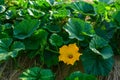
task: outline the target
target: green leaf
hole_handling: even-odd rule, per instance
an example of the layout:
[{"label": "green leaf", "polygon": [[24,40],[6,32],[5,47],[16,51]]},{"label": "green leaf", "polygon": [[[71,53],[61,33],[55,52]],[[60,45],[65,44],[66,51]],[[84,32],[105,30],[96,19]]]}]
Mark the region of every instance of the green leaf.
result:
[{"label": "green leaf", "polygon": [[53,46],[61,46],[63,44],[63,40],[62,37],[57,34],[56,35],[55,33],[51,35],[49,41]]},{"label": "green leaf", "polygon": [[82,63],[86,73],[90,74],[103,76],[107,76],[112,69],[113,67],[114,61],[113,57],[112,57],[105,59],[99,55],[94,53],[89,49],[85,49],[82,56],[81,57]]},{"label": "green leaf", "polygon": [[32,8],[28,8],[30,9],[27,9],[29,14],[30,15],[36,18],[39,18],[45,15],[45,13],[36,9]]},{"label": "green leaf", "polygon": [[16,7],[10,7],[5,13],[6,20],[7,18],[8,20],[11,19],[15,18],[17,16],[16,11],[17,13]]},{"label": "green leaf", "polygon": [[95,76],[83,73],[79,72],[81,71],[76,71],[72,73],[71,72],[70,76],[69,76],[64,80],[97,80],[97,78]]},{"label": "green leaf", "polygon": [[45,58],[44,63],[49,67],[50,67],[54,65],[57,65],[59,61],[58,58],[58,54],[48,51],[45,51],[44,54],[44,60]]},{"label": "green leaf", "polygon": [[95,6],[95,12],[98,14],[104,15],[104,14],[106,11],[106,4],[104,3],[99,2],[98,4],[95,4],[94,8]]},{"label": "green leaf", "polygon": [[70,5],[73,10],[78,11],[85,13],[94,14],[94,7],[92,5],[88,3],[83,1],[78,1],[80,2],[74,2],[70,4],[72,5]]},{"label": "green leaf", "polygon": [[49,9],[51,6],[47,0],[37,0],[36,2],[42,11],[46,11],[49,10]]},{"label": "green leaf", "polygon": [[[18,53],[20,50],[24,50],[25,48],[23,43],[21,42],[15,41],[14,43],[13,40],[10,38],[4,38],[0,40],[0,61],[5,60],[9,57],[13,57],[12,58],[16,57]],[[13,45],[12,43],[13,41]]]},{"label": "green leaf", "polygon": [[70,16],[70,11],[66,9],[59,9],[51,12],[54,14],[52,14],[54,18],[65,18]]},{"label": "green leaf", "polygon": [[67,21],[69,22],[64,26],[64,30],[68,32],[69,34],[69,38],[72,39],[74,38],[79,40],[82,41],[85,39],[85,36],[90,36],[91,38],[94,34],[95,33],[93,28],[90,24],[83,21],[79,19],[75,18],[71,18]]},{"label": "green leaf", "polygon": [[24,39],[31,36],[34,31],[39,27],[40,21],[34,19],[30,19],[28,20],[24,20],[18,24],[15,25],[13,32],[14,32],[14,36],[19,39]]},{"label": "green leaf", "polygon": [[0,0],[0,5],[3,5],[4,4],[4,0]]},{"label": "green leaf", "polygon": [[28,7],[28,1],[22,0],[17,0],[18,4],[19,7],[26,8]]},{"label": "green leaf", "polygon": [[42,69],[38,67],[34,67],[29,69],[28,69],[21,74],[19,78],[21,80],[54,80],[54,76],[51,70],[47,69]]},{"label": "green leaf", "polygon": [[93,37],[93,38],[89,44],[89,48],[95,53],[101,56],[105,59],[107,59],[113,56],[113,52],[111,47],[108,43],[107,41],[100,37],[96,35],[96,36]]},{"label": "green leaf", "polygon": [[49,4],[54,5],[55,0],[47,0]]},{"label": "green leaf", "polygon": [[0,13],[1,13],[5,12],[6,8],[5,6],[1,5],[0,6]]},{"label": "green leaf", "polygon": [[53,33],[57,32],[60,32],[61,30],[60,26],[55,24],[52,24],[44,26],[44,28],[51,32],[55,32]]},{"label": "green leaf", "polygon": [[39,29],[35,31],[31,37],[24,40],[25,48],[29,50],[34,50],[40,48],[40,46],[45,46],[47,42],[47,40],[48,32],[42,29]]},{"label": "green leaf", "polygon": [[32,36],[32,37],[34,40],[39,42],[39,43],[42,47],[46,45],[47,43],[48,32],[46,30],[42,29],[37,29],[39,30],[36,30]]},{"label": "green leaf", "polygon": [[24,44],[23,43],[19,41],[15,41],[12,45],[10,49],[11,50],[12,50],[11,58],[12,57],[14,57],[12,58],[17,57],[17,55],[20,50],[24,50],[25,48]]},{"label": "green leaf", "polygon": [[40,46],[40,41],[35,39],[31,37],[32,38],[28,38],[24,40],[25,48],[27,50],[35,50],[39,48]]},{"label": "green leaf", "polygon": [[13,40],[10,38],[2,38],[4,39],[0,39],[0,47],[6,49],[8,49],[11,44]]},{"label": "green leaf", "polygon": [[120,4],[119,6],[120,2],[119,0],[116,0],[115,5],[115,6],[114,10],[119,11],[120,9]]},{"label": "green leaf", "polygon": [[120,11],[117,11],[113,16],[115,23],[119,25],[120,27],[120,17],[119,19],[120,15]]},{"label": "green leaf", "polygon": [[1,26],[1,27],[3,31],[9,29],[10,29],[14,26],[12,24],[8,23],[5,24]]},{"label": "green leaf", "polygon": [[40,73],[41,75],[41,79],[39,80],[54,80],[54,76],[51,70],[47,69],[42,69]]},{"label": "green leaf", "polygon": [[110,40],[113,36],[116,28],[112,22],[109,22],[109,23],[105,21],[104,21],[100,23],[102,24],[101,25],[97,25],[97,27],[95,27],[95,30],[96,34],[108,41],[110,41]]},{"label": "green leaf", "polygon": [[1,33],[0,34],[0,39],[4,38],[8,38],[9,37],[7,33],[3,32]]}]

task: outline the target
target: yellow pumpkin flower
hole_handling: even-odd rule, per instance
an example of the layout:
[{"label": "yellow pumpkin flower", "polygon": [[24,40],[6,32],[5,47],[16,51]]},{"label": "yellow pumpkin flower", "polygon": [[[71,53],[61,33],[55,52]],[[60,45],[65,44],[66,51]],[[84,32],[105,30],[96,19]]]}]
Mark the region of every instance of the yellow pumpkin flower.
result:
[{"label": "yellow pumpkin flower", "polygon": [[82,54],[78,52],[79,50],[79,49],[75,43],[73,44],[69,44],[68,46],[66,45],[62,46],[59,50],[60,55],[59,56],[59,61],[63,61],[64,63],[74,65],[74,64],[78,59],[79,61],[79,56],[82,55]]}]

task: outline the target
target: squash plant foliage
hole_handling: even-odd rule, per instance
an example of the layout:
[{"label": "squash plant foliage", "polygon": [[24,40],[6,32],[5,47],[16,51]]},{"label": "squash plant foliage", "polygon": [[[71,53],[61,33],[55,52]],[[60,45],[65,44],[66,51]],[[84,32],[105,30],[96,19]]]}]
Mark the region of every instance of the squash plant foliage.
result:
[{"label": "squash plant foliage", "polygon": [[[85,73],[97,76],[107,76],[112,69],[114,63],[114,59],[113,57],[120,54],[120,42],[119,44],[120,38],[120,4],[119,0],[113,1],[115,0],[95,0],[91,3],[89,3],[79,0],[72,2],[74,1],[50,0],[0,0],[0,62],[3,62],[10,59],[11,58],[15,58],[22,55],[25,51],[30,58],[34,58],[35,56],[39,56],[40,62],[44,65],[45,65],[49,68],[60,63],[58,58],[59,54],[59,48],[64,45],[67,45],[72,43],[76,43],[80,49],[81,54],[83,55],[79,58],[82,62],[84,69]],[[48,74],[44,69],[36,67],[26,70],[20,77],[20,79],[25,80],[54,80],[54,76],[55,76],[51,70],[47,70]],[[65,80],[73,80],[73,79],[69,77]],[[33,78],[30,79],[31,74],[34,75]],[[75,80],[79,80],[79,75],[78,78],[74,79]],[[38,72],[34,74],[34,70]],[[39,76],[38,73],[42,73]],[[82,74],[80,73],[80,75],[84,75]]]}]

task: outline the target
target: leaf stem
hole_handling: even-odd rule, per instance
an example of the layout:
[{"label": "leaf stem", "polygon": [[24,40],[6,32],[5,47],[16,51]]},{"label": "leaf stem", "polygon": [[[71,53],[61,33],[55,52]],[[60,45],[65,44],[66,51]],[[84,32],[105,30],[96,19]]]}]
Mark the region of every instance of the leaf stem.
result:
[{"label": "leaf stem", "polygon": [[51,49],[47,48],[45,49],[47,50],[54,53],[60,53],[57,51],[55,51]]}]

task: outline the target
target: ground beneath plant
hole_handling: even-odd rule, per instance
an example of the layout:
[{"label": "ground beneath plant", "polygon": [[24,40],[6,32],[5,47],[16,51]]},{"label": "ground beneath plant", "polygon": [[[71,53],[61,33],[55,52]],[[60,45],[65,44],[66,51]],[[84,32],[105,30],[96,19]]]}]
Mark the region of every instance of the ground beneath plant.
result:
[{"label": "ground beneath plant", "polygon": [[[8,61],[4,62],[1,64],[0,65],[0,80],[19,80],[18,78],[19,76],[22,72],[23,71],[26,69],[31,68],[29,67],[39,66],[40,66],[40,65],[37,60],[38,59],[30,59],[27,57],[18,57],[17,60],[11,59]],[[69,73],[76,71],[79,71],[77,70],[84,72],[84,70],[82,66],[80,65],[82,65],[81,62],[76,62],[78,63],[73,66],[67,65],[66,65],[62,63],[61,62],[58,66],[54,66],[50,68],[52,69],[55,74],[56,72],[56,79],[54,80],[64,80],[65,77],[69,75]],[[120,80],[120,56],[116,56],[115,59],[115,64],[112,71],[111,72],[108,77],[104,77],[100,76],[99,77],[98,76],[99,80]]]}]

